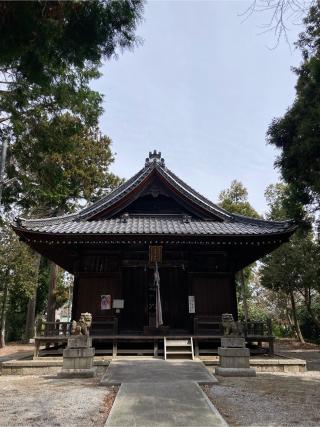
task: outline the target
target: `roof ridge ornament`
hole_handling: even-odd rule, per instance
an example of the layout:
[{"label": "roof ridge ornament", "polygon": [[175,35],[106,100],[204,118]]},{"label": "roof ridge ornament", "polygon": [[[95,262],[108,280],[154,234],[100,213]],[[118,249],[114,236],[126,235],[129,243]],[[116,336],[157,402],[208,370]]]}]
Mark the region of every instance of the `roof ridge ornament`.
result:
[{"label": "roof ridge ornament", "polygon": [[190,223],[192,219],[191,215],[185,214],[184,214],[182,218],[182,222],[185,223]]},{"label": "roof ridge ornament", "polygon": [[126,212],[122,214],[120,218],[121,218],[121,222],[123,223],[127,223],[127,222],[130,217],[129,213],[127,212]]},{"label": "roof ridge ornament", "polygon": [[145,167],[147,167],[151,165],[151,164],[156,165],[158,164],[163,167],[165,166],[165,163],[164,158],[161,157],[161,151],[157,152],[157,150],[152,151],[154,152],[149,151],[149,157],[146,158],[145,163]]}]

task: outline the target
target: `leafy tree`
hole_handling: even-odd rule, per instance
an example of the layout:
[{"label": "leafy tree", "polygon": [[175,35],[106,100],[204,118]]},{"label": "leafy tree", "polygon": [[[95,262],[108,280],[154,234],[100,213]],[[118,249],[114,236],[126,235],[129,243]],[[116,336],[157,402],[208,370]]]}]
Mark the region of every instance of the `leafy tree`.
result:
[{"label": "leafy tree", "polygon": [[[108,191],[118,185],[119,179],[107,171],[113,159],[110,147],[111,142],[109,138],[100,134],[97,124],[100,108],[95,92],[87,90],[84,97],[82,92],[73,95],[73,108],[85,102],[86,106],[78,113],[77,109],[65,112],[62,104],[49,111],[41,108],[37,108],[25,115],[23,119],[19,116],[12,120],[13,130],[11,136],[13,141],[8,148],[7,179],[13,179],[13,183],[4,190],[4,198],[7,208],[16,208],[28,210],[29,214],[44,216],[66,213],[72,211],[80,202],[93,200],[104,192]],[[52,265],[49,291],[48,320],[54,320],[54,316],[56,299],[54,295],[56,287],[57,266]],[[34,321],[36,302],[36,293],[28,302],[26,334],[32,334],[32,325]]]},{"label": "leafy tree", "polygon": [[[248,201],[248,192],[241,182],[233,179],[229,188],[220,192],[218,198],[220,206],[230,212],[255,218],[259,218],[258,214]],[[253,276],[253,266],[249,266],[237,273],[236,279],[240,284],[243,307],[239,308],[243,310],[244,320],[247,321],[249,317],[248,299],[250,298],[249,286],[248,285]]]},{"label": "leafy tree", "polygon": [[265,192],[265,196],[269,210],[266,214],[266,217],[271,220],[282,220],[293,219],[299,224],[300,228],[307,230],[314,219],[306,210],[302,203],[299,202],[291,185],[279,181],[278,183],[269,185]]},{"label": "leafy tree", "polygon": [[0,170],[0,203],[2,186],[4,179],[4,159],[8,143],[13,144],[23,131],[24,121],[38,120],[40,113],[44,111],[50,116],[57,112],[64,113],[68,112],[86,119],[86,123],[90,126],[97,125],[97,118],[101,112],[101,95],[91,90],[88,85],[90,80],[99,76],[98,68],[102,60],[117,54],[121,50],[133,48],[139,40],[134,33],[142,17],[143,7],[143,0],[122,0],[116,1],[94,0],[89,2],[85,1],[69,2],[54,1],[10,2],[0,1],[0,139],[2,143]]},{"label": "leafy tree", "polygon": [[[319,343],[319,335],[320,329],[315,323],[312,317],[307,310],[303,304],[299,309],[298,313],[300,326],[302,333],[306,338]],[[315,299],[313,304],[313,308],[316,313],[317,317],[320,318],[320,294]]]},{"label": "leafy tree", "polygon": [[120,50],[133,47],[139,40],[135,34],[136,26],[140,22],[143,11],[143,0],[121,0],[117,1],[107,0],[77,1],[64,2],[60,1],[46,1],[25,2],[21,1],[13,2],[0,1],[0,66],[2,71],[8,74],[10,81],[20,78],[31,83],[36,83],[42,86],[51,84],[52,79],[73,68],[83,69],[87,63],[98,65],[103,58],[109,58],[114,55]]},{"label": "leafy tree", "polygon": [[[315,240],[311,229],[300,228],[287,244],[283,245],[275,251],[264,258],[260,272],[262,285],[267,288],[286,296],[286,306],[289,302],[290,308],[286,308],[289,322],[293,324],[294,328],[299,339],[303,342],[303,337],[300,329],[297,302],[304,304],[307,311],[316,325],[320,326],[320,322],[317,313],[314,309],[314,302],[320,290],[320,256],[319,245]],[[290,217],[293,199],[290,193],[290,185],[279,183],[274,185],[269,186],[266,191],[266,196],[269,207],[268,217],[273,220],[281,220]],[[300,211],[301,214],[305,213],[303,206],[295,201],[293,212]]]},{"label": "leafy tree", "polygon": [[220,206],[230,212],[239,214],[245,216],[256,218],[260,217],[256,211],[250,204],[248,200],[248,192],[241,182],[233,179],[229,188],[220,192],[218,198]]},{"label": "leafy tree", "polygon": [[38,215],[46,215],[69,212],[75,209],[81,200],[88,201],[93,200],[118,185],[120,180],[108,171],[113,158],[110,146],[111,142],[108,137],[100,135],[97,126],[89,127],[84,120],[68,113],[51,116],[39,111],[37,118],[33,115],[31,119],[20,124],[19,136],[14,144],[9,146],[8,155],[7,177],[15,179],[12,185],[4,191],[4,200],[9,207],[16,206],[32,212]]},{"label": "leafy tree", "polygon": [[293,197],[313,211],[319,210],[320,204],[320,87],[320,3],[316,2],[310,9],[308,16],[304,19],[305,31],[300,36],[296,45],[302,50],[303,61],[301,65],[294,70],[298,77],[296,88],[296,99],[284,116],[273,120],[267,132],[267,139],[269,143],[279,148],[280,152],[275,164],[280,169],[283,179],[290,184]]},{"label": "leafy tree", "polygon": [[[5,173],[11,184],[4,192],[4,201],[7,209],[27,209],[33,214],[49,215],[72,211],[81,200],[85,203],[117,185],[118,179],[108,172],[108,167],[113,159],[110,149],[110,140],[98,131],[98,118],[102,111],[100,94],[90,89],[89,81],[100,76],[98,69],[102,60],[117,54],[121,50],[134,47],[138,40],[135,34],[136,27],[142,16],[143,4],[142,0],[126,0],[114,1],[95,0],[71,2],[50,1],[20,2],[0,2],[0,139],[2,143],[0,170],[0,202]],[[35,312],[36,294],[28,302],[27,331],[31,330]],[[8,151],[9,160],[4,171],[4,154]]]},{"label": "leafy tree", "polygon": [[24,312],[27,299],[32,296],[36,285],[34,280],[36,270],[35,257],[31,250],[25,245],[19,241],[8,225],[3,225],[0,230],[0,314],[1,336],[0,347],[5,346],[6,322],[8,311],[9,301],[12,310],[14,310],[18,313]]},{"label": "leafy tree", "polygon": [[261,284],[265,287],[287,295],[291,305],[291,310],[294,326],[299,340],[303,342],[303,338],[300,329],[298,315],[297,300],[303,303],[316,326],[320,329],[320,318],[318,318],[314,305],[314,298],[318,295],[320,288],[320,254],[318,245],[313,240],[311,235],[304,238],[298,236],[294,236],[289,243],[283,245],[264,259],[262,267],[260,271],[261,277]]}]

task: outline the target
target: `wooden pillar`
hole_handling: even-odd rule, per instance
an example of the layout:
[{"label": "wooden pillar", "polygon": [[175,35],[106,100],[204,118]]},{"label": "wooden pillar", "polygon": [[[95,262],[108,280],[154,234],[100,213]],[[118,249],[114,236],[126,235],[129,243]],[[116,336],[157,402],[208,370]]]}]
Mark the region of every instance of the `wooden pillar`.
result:
[{"label": "wooden pillar", "polygon": [[46,318],[47,322],[55,322],[56,299],[55,293],[56,289],[58,272],[58,267],[55,263],[51,261],[50,264],[50,277],[48,293],[47,311],[47,315]]},{"label": "wooden pillar", "polygon": [[40,343],[40,342],[36,337],[35,340],[34,354],[33,358],[35,359],[35,358],[39,357]]},{"label": "wooden pillar", "polygon": [[38,285],[39,270],[40,266],[41,255],[37,253],[34,254],[35,270],[35,277],[34,279],[35,283],[33,296],[29,299],[27,307],[26,325],[25,330],[25,337],[27,341],[34,337],[35,329],[35,323],[36,305],[36,301]]},{"label": "wooden pillar", "polygon": [[117,339],[113,339],[113,343],[112,356],[115,357],[117,356]]},{"label": "wooden pillar", "polygon": [[156,339],[154,339],[154,357],[158,357],[158,340]]},{"label": "wooden pillar", "polygon": [[199,344],[198,339],[194,338],[193,340],[194,346],[194,355],[197,357],[199,357]]},{"label": "wooden pillar", "polygon": [[72,307],[71,320],[78,320],[78,303],[79,283],[79,279],[78,275],[75,275],[74,278],[73,292],[72,303]]}]

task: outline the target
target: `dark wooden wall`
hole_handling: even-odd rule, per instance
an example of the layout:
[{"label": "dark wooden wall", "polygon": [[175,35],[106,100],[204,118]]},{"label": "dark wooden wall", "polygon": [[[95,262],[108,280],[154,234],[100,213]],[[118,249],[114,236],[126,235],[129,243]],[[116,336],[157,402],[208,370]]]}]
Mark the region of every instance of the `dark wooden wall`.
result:
[{"label": "dark wooden wall", "polygon": [[[154,279],[154,268],[148,264],[147,252],[143,250],[126,250],[121,254],[110,253],[106,254],[100,253],[88,255],[80,264],[82,269],[75,278],[73,305],[73,319],[78,319],[81,312],[91,312],[95,321],[107,320],[116,316],[119,322],[119,331],[124,332],[142,332],[145,326],[150,326],[150,320],[154,314],[152,314],[152,287]],[[226,264],[226,254],[222,252],[211,253],[203,251],[194,252],[180,251],[164,251],[163,262],[159,265],[161,296],[164,324],[175,330],[192,330],[193,316],[218,316],[224,313],[232,313],[237,319],[237,309],[235,285],[233,272],[226,273],[222,271]],[[124,299],[124,308],[117,313],[114,309],[102,311],[100,305],[101,295],[111,295],[112,299]],[[196,314],[190,314],[188,307],[188,295],[194,295]]]},{"label": "dark wooden wall", "polygon": [[224,313],[232,313],[236,318],[237,316],[236,296],[235,291],[234,276],[229,274],[205,273],[190,273],[189,276],[191,291],[195,298],[196,316],[218,316]]},{"label": "dark wooden wall", "polygon": [[119,316],[119,327],[121,331],[142,331],[145,325],[147,325],[148,320],[147,303],[147,273],[143,267],[130,267],[122,269],[122,297],[124,300],[124,307]]},{"label": "dark wooden wall", "polygon": [[122,293],[120,275],[119,273],[106,273],[102,275],[81,275],[75,279],[75,283],[73,301],[73,308],[72,315],[73,319],[79,319],[81,312],[88,312],[92,314],[93,320],[97,321],[106,320],[113,317],[115,314],[113,309],[109,310],[101,310],[100,300],[102,295],[112,295],[112,298],[121,298]]}]

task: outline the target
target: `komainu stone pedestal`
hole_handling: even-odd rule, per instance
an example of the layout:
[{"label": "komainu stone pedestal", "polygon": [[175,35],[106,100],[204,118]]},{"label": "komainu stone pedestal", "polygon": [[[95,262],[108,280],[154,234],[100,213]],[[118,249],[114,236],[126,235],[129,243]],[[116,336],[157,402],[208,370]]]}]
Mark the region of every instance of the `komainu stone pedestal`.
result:
[{"label": "komainu stone pedestal", "polygon": [[222,376],[256,376],[256,372],[254,368],[250,368],[250,363],[249,359],[250,355],[249,349],[245,348],[245,342],[244,338],[238,337],[222,337],[221,340],[221,347],[218,348],[219,362],[219,366],[215,370],[215,374]]},{"label": "komainu stone pedestal", "polygon": [[92,346],[92,339],[87,336],[81,335],[74,335],[68,339],[68,343],[67,347],[63,352],[63,366],[62,370],[57,375],[62,378],[83,378],[94,377],[95,375],[96,368],[93,367],[93,362],[95,350]]}]

